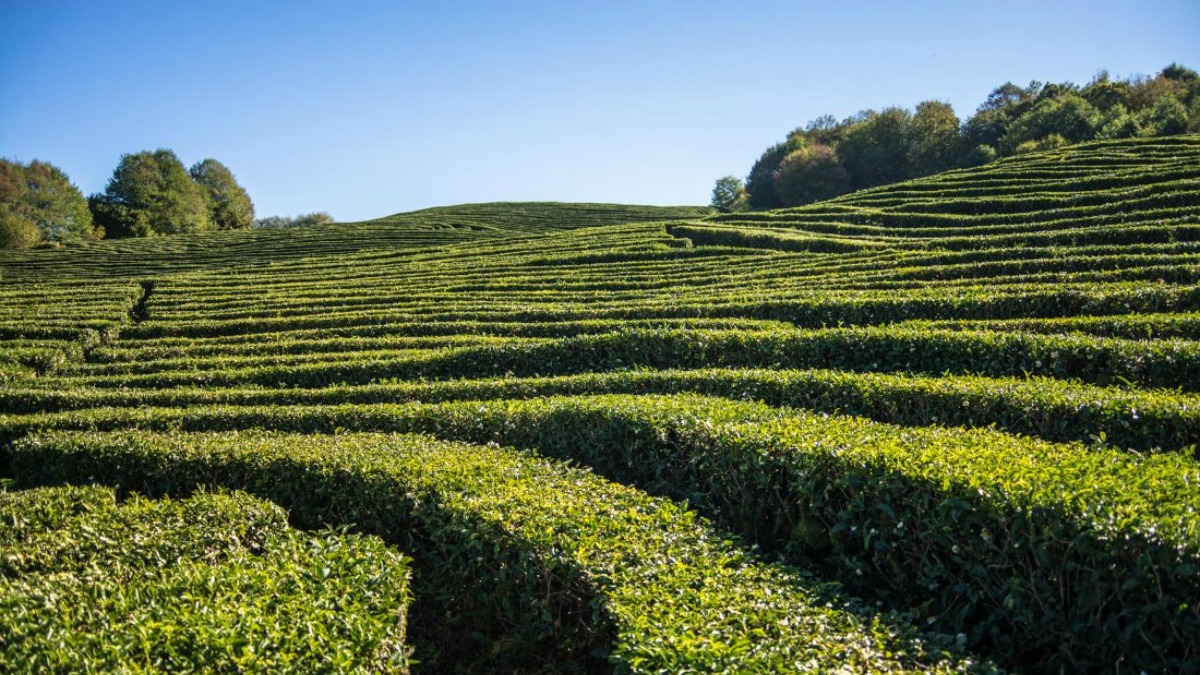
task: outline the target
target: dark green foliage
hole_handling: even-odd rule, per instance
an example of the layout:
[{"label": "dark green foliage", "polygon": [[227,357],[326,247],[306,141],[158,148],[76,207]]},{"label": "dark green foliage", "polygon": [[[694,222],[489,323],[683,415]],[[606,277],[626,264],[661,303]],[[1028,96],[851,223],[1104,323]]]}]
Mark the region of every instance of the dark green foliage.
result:
[{"label": "dark green foliage", "polygon": [[230,170],[218,161],[210,158],[202,161],[191,167],[189,174],[205,193],[212,225],[217,230],[248,229],[254,222],[254,206],[245,189],[238,183]]},{"label": "dark green foliage", "polygon": [[710,205],[719,211],[726,212],[737,210],[741,203],[745,202],[745,187],[741,179],[734,176],[725,176],[716,180],[712,195]]},{"label": "dark green foliage", "polygon": [[1173,95],[1168,94],[1158,99],[1151,108],[1146,111],[1140,120],[1141,132],[1143,136],[1162,136],[1182,134],[1187,132],[1189,125],[1188,109]]},{"label": "dark green foliage", "polygon": [[981,144],[976,146],[959,160],[959,166],[962,168],[970,168],[984,165],[994,161],[997,157],[997,152],[991,145]]},{"label": "dark green foliage", "polygon": [[910,155],[912,115],[909,111],[898,108],[888,108],[879,113],[868,112],[864,119],[849,125],[843,133],[843,138],[836,148],[837,154],[850,178],[850,189],[858,189],[898,181],[909,176],[908,160]]},{"label": "dark green foliage", "polygon": [[0,248],[18,249],[27,248],[41,241],[61,243],[74,243],[103,236],[95,228],[85,199],[64,173],[53,165],[35,160],[27,165],[0,158]]},{"label": "dark green foliage", "polygon": [[213,228],[205,192],[190,176],[173,152],[165,149],[123,155],[104,192],[89,197],[89,204],[96,223],[104,228],[107,237],[117,238],[200,232]]},{"label": "dark green foliage", "polygon": [[[936,173],[953,167],[963,154],[963,141],[960,131],[960,121],[949,104],[941,101],[928,101],[918,104],[911,121],[910,140],[907,162],[909,175],[920,176]],[[975,166],[987,162],[979,162]]]},{"label": "dark green foliage", "polygon": [[746,179],[745,188],[748,194],[748,203],[751,207],[761,209],[775,208],[786,205],[775,191],[775,177],[781,163],[787,155],[803,146],[803,139],[792,135],[786,142],[778,144],[770,148],[755,162]]},{"label": "dark green foliage", "polygon": [[1059,136],[1068,143],[1076,143],[1092,139],[1101,120],[1099,112],[1083,98],[1072,93],[1053,98],[1043,98],[1027,113],[1016,119],[1009,127],[999,142],[999,148],[1012,155],[1022,143],[1044,139],[1050,136]]},{"label": "dark green foliage", "polygon": [[[770,147],[753,166],[747,180],[748,205],[759,210],[805,204],[813,200],[811,191],[797,190],[798,181],[787,179],[792,170],[780,170],[785,158],[812,144],[834,148],[840,161],[813,172],[829,174],[824,180],[809,175],[802,183],[839,186],[830,196],[939,172],[955,167],[978,167],[994,160],[996,151],[1005,156],[1052,149],[1095,139],[1118,139],[1139,136],[1169,136],[1199,129],[1195,110],[1200,99],[1200,80],[1188,69],[1173,63],[1155,77],[1113,81],[1103,72],[1083,88],[1068,82],[1059,84],[1035,82],[1023,87],[1008,82],[992,91],[975,113],[961,124],[948,104],[937,101],[922,101],[913,112],[899,108],[862,112],[839,122],[827,115],[789,134],[787,142]],[[780,193],[781,180],[792,189]]]},{"label": "dark green foliage", "polygon": [[[1081,90],[1080,95],[1099,111],[1106,112],[1117,107],[1127,108],[1130,102],[1130,83],[1120,81],[1113,81],[1104,76],[1096,79]],[[1163,70],[1163,76],[1167,77],[1168,68]]]},{"label": "dark green foliage", "polygon": [[791,206],[805,204],[833,197],[846,192],[850,183],[850,177],[833,149],[825,145],[813,143],[790,153],[783,159],[775,173],[774,182],[774,192],[784,204]]}]

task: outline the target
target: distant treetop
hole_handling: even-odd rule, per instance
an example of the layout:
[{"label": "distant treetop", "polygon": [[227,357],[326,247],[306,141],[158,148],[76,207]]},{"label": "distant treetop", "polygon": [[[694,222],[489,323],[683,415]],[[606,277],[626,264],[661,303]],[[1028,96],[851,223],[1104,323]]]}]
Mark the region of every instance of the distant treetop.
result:
[{"label": "distant treetop", "polygon": [[325,212],[315,212],[296,216],[269,216],[255,221],[253,227],[257,229],[273,229],[295,227],[302,227],[314,225],[330,224],[335,222],[332,216]]},{"label": "distant treetop", "polygon": [[109,237],[140,237],[170,234],[249,228],[254,221],[254,208],[249,196],[226,166],[211,158],[197,163],[188,171],[172,150],[160,149],[123,155],[102,193],[93,194],[87,200],[95,221],[102,226]]},{"label": "distant treetop", "polygon": [[220,230],[247,229],[253,224],[255,215],[254,205],[246,191],[236,180],[233,174],[226,166],[214,159],[208,158],[192,166],[189,173],[192,178],[203,190],[207,199],[209,216],[214,228]]},{"label": "distant treetop", "polygon": [[1200,132],[1200,73],[1173,63],[1155,76],[1113,80],[1103,71],[1087,84],[1032,82],[1024,87],[1008,82],[994,89],[971,117],[961,122],[947,102],[923,101],[912,111],[901,108],[862,111],[839,122],[827,114],[788,134],[787,138],[765,150],[747,174],[744,196],[736,205],[728,199],[732,176],[718,179],[712,205],[723,210],[746,208],[766,209],[801,205],[867,187],[919,177],[958,167],[979,166],[1000,157],[1087,141]]},{"label": "distant treetop", "polygon": [[37,160],[27,164],[0,158],[0,248],[26,248],[44,243],[59,244],[98,238],[104,234],[95,228],[85,199],[78,189],[61,170],[51,164]]}]

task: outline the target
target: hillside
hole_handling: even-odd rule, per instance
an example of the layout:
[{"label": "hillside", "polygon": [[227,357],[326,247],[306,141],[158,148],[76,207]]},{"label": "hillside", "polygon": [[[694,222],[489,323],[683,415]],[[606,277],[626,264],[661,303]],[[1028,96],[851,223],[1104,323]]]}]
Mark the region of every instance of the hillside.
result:
[{"label": "hillside", "polygon": [[[797,209],[708,217],[703,209],[551,204],[468,205],[319,228],[96,243],[74,249],[0,254],[0,435],[10,489],[75,481],[175,499],[215,488],[244,491],[284,507],[294,527],[348,526],[412,557],[412,595],[403,638],[381,629],[364,658],[369,667],[398,668],[399,641],[415,650],[415,672],[1200,672],[1200,464],[1200,136],[1083,144],[863,191]],[[14,613],[0,631],[33,630]]]},{"label": "hillside", "polygon": [[66,250],[0,251],[0,272],[13,279],[26,275],[32,280],[44,279],[60,271],[71,276],[80,277],[79,267],[88,267],[107,279],[112,275],[128,276],[151,275],[197,269],[233,269],[243,265],[299,257],[353,254],[366,250],[429,247],[501,237],[509,238],[571,229],[643,221],[663,221],[700,218],[712,211],[701,207],[667,207],[600,204],[510,202],[440,207],[398,214],[364,222],[338,223],[280,230],[265,229],[178,235],[152,241],[134,238],[83,242]]}]

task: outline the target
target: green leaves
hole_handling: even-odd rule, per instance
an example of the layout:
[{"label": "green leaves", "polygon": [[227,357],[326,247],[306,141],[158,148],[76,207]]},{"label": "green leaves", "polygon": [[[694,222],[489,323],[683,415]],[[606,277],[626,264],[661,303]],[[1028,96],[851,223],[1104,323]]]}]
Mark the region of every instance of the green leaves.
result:
[{"label": "green leaves", "polygon": [[798,662],[818,671],[850,666],[872,672],[994,672],[993,667],[961,658],[949,640],[916,632],[902,616],[874,612],[830,595],[837,589],[791,568],[769,564],[741,551],[711,526],[674,503],[602,480],[589,472],[508,449],[440,442],[425,437],[353,434],[322,437],[236,432],[223,434],[58,434],[21,442],[18,474],[31,481],[87,475],[135,489],[169,485],[178,492],[213,484],[249,489],[290,507],[294,519],[312,525],[349,518],[397,540],[420,561],[415,590],[425,612],[413,629],[429,637],[462,667],[504,671],[550,662],[560,671],[605,667],[627,672],[793,672]]},{"label": "green leaves", "polygon": [[230,170],[215,159],[208,158],[192,166],[188,174],[203,190],[207,200],[209,215],[213,228],[221,230],[247,229],[253,224],[255,212],[253,204],[245,189],[238,183]]},{"label": "green leaves", "polygon": [[118,504],[109,489],[62,487],[0,493],[0,522],[17,524],[0,530],[0,668],[6,672],[79,671],[236,672],[294,672],[370,670],[405,671],[408,659],[403,645],[408,576],[407,560],[375,539],[329,532],[306,536],[288,528],[284,512],[277,506],[239,494],[200,494],[184,500],[153,501],[137,498]]}]

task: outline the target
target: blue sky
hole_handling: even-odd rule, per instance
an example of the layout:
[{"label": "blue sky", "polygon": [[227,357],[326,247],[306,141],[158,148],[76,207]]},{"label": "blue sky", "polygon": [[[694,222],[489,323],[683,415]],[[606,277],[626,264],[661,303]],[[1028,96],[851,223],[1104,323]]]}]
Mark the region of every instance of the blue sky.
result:
[{"label": "blue sky", "polygon": [[960,0],[952,2],[669,2],[665,1],[357,2],[136,2],[0,0],[0,157],[47,160],[63,168],[85,193],[102,190],[121,154],[166,146],[188,164],[212,156],[230,167],[250,193],[261,216],[326,210],[340,220],[364,219],[430,206],[478,201],[544,200],[671,204],[707,204],[714,179],[725,174],[744,175],[762,149],[814,117],[937,99],[949,101],[963,118],[1004,81],[1087,81],[1103,67],[1114,75],[1153,74],[1172,61],[1200,70],[1200,1],[1085,2]]}]

